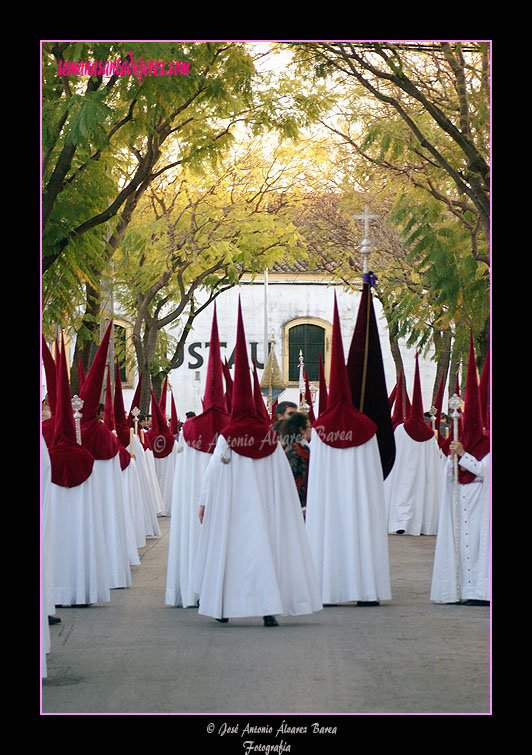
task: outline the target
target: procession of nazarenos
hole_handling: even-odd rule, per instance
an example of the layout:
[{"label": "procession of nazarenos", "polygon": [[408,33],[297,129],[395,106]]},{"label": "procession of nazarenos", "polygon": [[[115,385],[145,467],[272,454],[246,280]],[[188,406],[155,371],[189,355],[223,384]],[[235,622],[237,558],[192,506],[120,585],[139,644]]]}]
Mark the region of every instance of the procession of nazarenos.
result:
[{"label": "procession of nazarenos", "polygon": [[[214,119],[195,158],[184,149],[182,159],[170,159],[157,139],[197,139],[204,115],[177,121],[169,102],[181,103],[185,116],[192,105],[178,91],[188,73],[162,83],[147,75],[135,84],[162,113],[131,152],[139,166],[154,151],[151,182],[137,182],[117,217],[96,221],[86,240],[82,218],[63,243],[59,226],[68,219],[74,190],[107,154],[118,160],[108,142],[141,127],[132,116],[145,102],[129,92],[129,77],[117,76],[129,112],[101,94],[101,106],[90,91],[101,91],[98,75],[70,76],[66,62],[97,52],[94,43],[43,43],[44,69],[59,61],[58,88],[49,103],[78,89],[102,121],[90,131],[67,110],[73,157],[57,111],[57,134],[47,125],[45,170],[65,168],[63,190],[52,181],[43,192],[43,313],[40,334],[41,425],[40,664],[42,711],[74,712],[57,691],[70,677],[72,646],[82,697],[79,712],[172,713],[242,712],[232,706],[230,689],[211,687],[205,708],[199,691],[230,664],[235,681],[246,675],[260,691],[265,648],[293,658],[293,703],[253,702],[256,713],[308,713],[305,690],[329,712],[430,713],[490,712],[489,681],[457,701],[428,677],[453,653],[449,648],[479,642],[478,667],[489,676],[489,643],[485,638],[491,615],[491,363],[488,250],[484,196],[471,204],[478,216],[475,225],[443,180],[423,205],[417,175],[407,170],[389,188],[379,171],[386,171],[385,152],[371,152],[386,126],[380,120],[357,151],[357,168],[331,159],[331,173],[317,143],[288,148],[280,135],[274,171],[250,137],[240,153],[215,136]],[[296,81],[312,56],[320,76],[335,76],[333,60],[347,60],[378,80],[370,55],[394,52],[415,68],[416,55],[434,56],[454,74],[464,59],[483,60],[485,46],[471,42],[465,51],[451,43],[357,46],[272,45],[289,56]],[[169,54],[205,64],[205,81],[220,64],[227,79],[226,103],[211,103],[226,119],[240,96],[245,59],[262,72],[261,46],[160,42]],[[164,676],[160,694],[142,710],[130,700],[143,697],[132,670],[161,644],[161,666],[148,671],[148,677]],[[412,676],[413,692],[400,692],[402,668],[408,675],[408,642],[428,642],[427,669]],[[357,670],[350,684],[353,701],[334,694],[335,675],[348,677],[351,662]],[[328,675],[323,664],[329,637],[339,647]],[[125,611],[116,639],[103,628]],[[143,49],[146,60],[151,43],[130,43],[132,60]],[[111,191],[112,170],[95,193]],[[104,140],[108,119],[116,106],[116,121]],[[389,692],[378,691],[377,676],[389,682]],[[307,652],[316,669],[302,671]],[[340,120],[326,137],[339,138]],[[114,690],[99,699],[98,684]],[[388,157],[399,160],[399,140]],[[341,145],[356,149],[347,133]],[[362,637],[372,641],[365,658]],[[207,103],[216,93],[201,89]],[[158,84],[165,96],[149,94]],[[199,686],[186,690],[193,675]]]}]

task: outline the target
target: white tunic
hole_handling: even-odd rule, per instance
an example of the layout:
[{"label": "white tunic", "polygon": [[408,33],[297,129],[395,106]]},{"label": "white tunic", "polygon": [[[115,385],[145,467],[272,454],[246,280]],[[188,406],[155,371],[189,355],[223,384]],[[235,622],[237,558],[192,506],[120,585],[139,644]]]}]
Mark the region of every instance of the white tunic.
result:
[{"label": "white tunic", "polygon": [[[148,452],[145,451],[138,436],[134,434],[133,445],[133,452],[136,457],[136,463],[140,494],[143,510],[143,524],[145,536],[160,536],[161,532],[157,518],[157,512],[161,510],[163,506],[158,483],[153,472],[153,479],[149,472],[148,462]],[[153,464],[153,455],[151,459]]]},{"label": "white tunic", "polygon": [[169,538],[166,591],[165,601],[167,605],[186,607],[196,605],[198,595],[191,590],[190,582],[199,540],[201,527],[199,519],[199,498],[207,467],[212,455],[188,446],[181,433],[178,444],[171,511],[171,520]]},{"label": "white tunic", "polygon": [[63,487],[52,482],[50,489],[50,523],[52,527],[55,605],[63,605],[90,604],[110,601],[109,582],[109,573],[104,531],[102,504],[94,472],[80,485],[71,488]]},{"label": "white tunic", "polygon": [[391,591],[382,470],[376,435],[363,445],[344,449],[333,448],[325,444],[313,428],[312,432],[307,497],[306,529],[321,589],[321,596],[324,604],[358,601],[378,601],[391,599]]},{"label": "white tunic", "polygon": [[[490,600],[490,453],[479,461],[466,452],[459,461],[460,465],[477,476],[472,483],[458,485],[459,519],[459,543],[460,559],[457,567],[455,543],[455,508],[452,458],[449,456],[443,482],[443,495],[437,536],[430,598],[437,603],[454,603],[460,600]],[[457,569],[458,573],[459,595],[457,583]]]},{"label": "white tunic", "polygon": [[177,444],[174,442],[170,453],[166,457],[159,458],[154,455],[154,459],[155,470],[161,493],[163,508],[159,515],[164,516],[170,516],[171,510],[176,459],[177,455]]},{"label": "white tunic", "polygon": [[48,615],[53,615],[55,611],[53,592],[53,550],[52,531],[50,526],[49,509],[51,478],[51,467],[49,453],[43,437],[41,435],[41,673],[43,678],[47,677],[47,662],[46,655],[50,650],[50,634],[48,620]]},{"label": "white tunic", "polygon": [[156,514],[159,515],[164,511],[164,503],[162,498],[160,484],[157,475],[155,465],[155,458],[152,449],[149,448],[144,451],[145,455],[146,469],[150,483],[151,488],[155,491],[155,496]]},{"label": "white tunic", "polygon": [[441,497],[441,471],[440,452],[436,438],[432,437],[425,441],[412,440],[401,423],[394,432],[396,454],[394,465],[384,483],[388,532],[392,533],[403,529],[408,535],[436,535]]},{"label": "white tunic", "polygon": [[[224,437],[220,436],[208,466],[200,501],[205,507],[191,589],[200,595],[199,613],[215,618],[248,617],[309,614],[322,609],[318,585],[307,540],[299,498],[289,463],[280,444],[273,453],[263,459],[250,459],[230,450]],[[221,458],[230,459],[229,463],[223,463]]]},{"label": "white tunic", "polygon": [[135,559],[130,561],[130,565],[136,565],[140,564],[140,559],[138,555],[138,549],[146,546],[146,540],[144,524],[144,516],[143,505],[141,497],[141,488],[136,459],[131,458],[129,464],[122,472],[124,484],[124,492],[126,503],[129,509],[136,549]]},{"label": "white tunic", "polygon": [[114,458],[105,460],[95,460],[91,477],[95,477],[102,505],[104,530],[109,574],[109,583],[111,588],[122,588],[131,586],[130,555],[128,532],[126,528],[126,519],[122,473],[118,452]]}]

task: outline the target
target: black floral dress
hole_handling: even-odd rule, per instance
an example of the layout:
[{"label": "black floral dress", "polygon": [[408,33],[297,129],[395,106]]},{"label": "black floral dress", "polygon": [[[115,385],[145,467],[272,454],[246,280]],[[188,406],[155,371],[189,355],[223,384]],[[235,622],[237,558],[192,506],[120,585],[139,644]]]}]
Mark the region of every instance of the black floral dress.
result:
[{"label": "black floral dress", "polygon": [[299,496],[302,509],[306,509],[307,486],[310,449],[308,445],[304,443],[294,442],[285,446],[284,450],[290,464]]}]

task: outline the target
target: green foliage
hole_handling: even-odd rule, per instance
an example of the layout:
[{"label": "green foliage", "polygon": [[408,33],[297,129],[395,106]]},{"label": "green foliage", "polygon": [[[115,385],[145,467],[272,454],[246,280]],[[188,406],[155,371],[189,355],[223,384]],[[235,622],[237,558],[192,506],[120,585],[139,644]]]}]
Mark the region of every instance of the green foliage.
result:
[{"label": "green foliage", "polygon": [[[85,282],[97,287],[102,267],[113,250],[107,245],[124,211],[125,191],[140,186],[136,193],[140,197],[158,173],[170,169],[169,176],[184,168],[199,179],[223,168],[223,158],[233,147],[242,127],[247,134],[265,134],[272,131],[284,138],[296,139],[300,129],[321,115],[326,104],[319,91],[303,91],[287,76],[281,76],[277,83],[257,74],[250,51],[244,43],[224,42],[52,42],[43,44],[43,193],[45,212],[42,241],[44,298],[48,320],[63,324],[71,321],[77,306],[82,305]],[[160,61],[186,61],[189,65],[187,75],[58,75],[60,62],[114,61],[121,63]],[[244,232],[237,256],[230,244],[222,250],[228,266],[239,254],[246,265],[253,255],[251,240]],[[149,279],[151,264],[144,254],[140,277]],[[131,260],[137,252],[134,231],[129,237]],[[154,230],[154,245],[164,237],[161,226]],[[227,273],[233,281],[237,279],[233,266]],[[216,246],[204,255],[217,255]],[[267,233],[266,225],[254,233]]]},{"label": "green foliage", "polygon": [[411,267],[404,280],[400,281],[385,277],[379,282],[389,288],[391,322],[398,326],[400,336],[408,337],[408,344],[422,348],[431,344],[431,334],[433,328],[439,331],[451,329],[461,352],[466,356],[470,327],[477,334],[484,330],[489,314],[489,269],[484,263],[476,261],[471,255],[469,233],[436,202],[417,205],[412,202],[412,198],[405,194],[397,203],[389,219],[401,230],[400,236],[406,251],[406,260]]}]

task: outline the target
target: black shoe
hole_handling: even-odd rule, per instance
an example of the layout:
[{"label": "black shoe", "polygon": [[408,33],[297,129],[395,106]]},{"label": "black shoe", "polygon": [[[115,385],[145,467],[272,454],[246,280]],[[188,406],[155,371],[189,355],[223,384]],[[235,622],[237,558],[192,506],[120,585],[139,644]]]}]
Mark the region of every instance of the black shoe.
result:
[{"label": "black shoe", "polygon": [[217,621],[221,623],[227,623],[228,621],[228,619],[226,618],[216,618],[216,622]]},{"label": "black shoe", "polygon": [[377,601],[357,601],[357,606],[367,607],[368,606],[379,606],[381,602]]},{"label": "black shoe", "polygon": [[278,626],[278,623],[275,617],[275,616],[268,615],[263,617],[264,626],[270,627],[273,626]]},{"label": "black shoe", "polygon": [[405,530],[404,529],[400,529],[396,531],[396,534],[404,534],[405,532]]},{"label": "black shoe", "polygon": [[490,606],[490,602],[491,601],[470,599],[463,602],[462,605],[471,606]]},{"label": "black shoe", "polygon": [[61,620],[59,617],[55,616],[48,616],[48,624],[50,625],[54,625],[61,622]]}]

